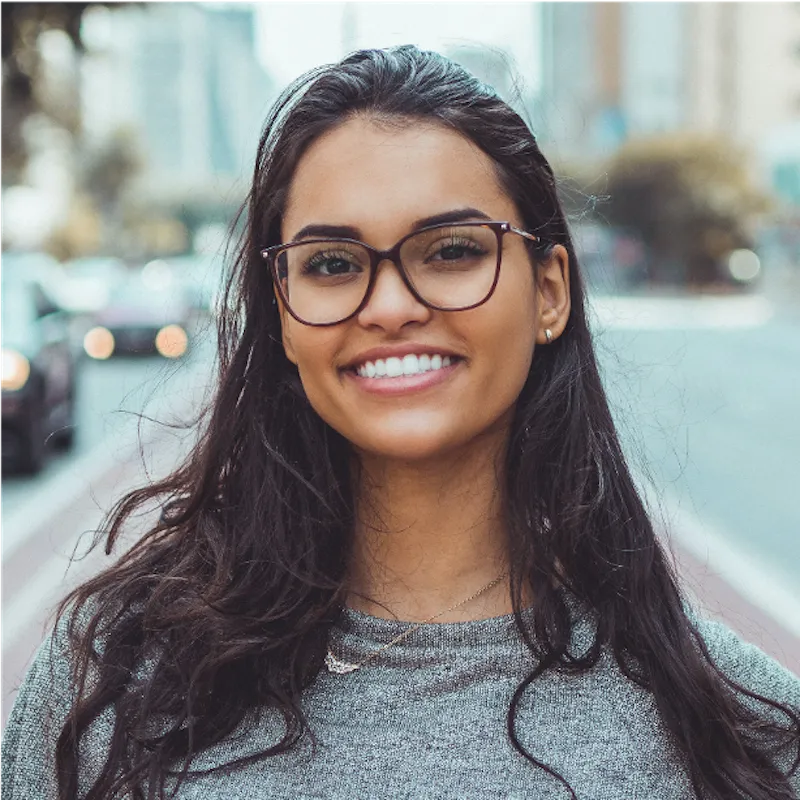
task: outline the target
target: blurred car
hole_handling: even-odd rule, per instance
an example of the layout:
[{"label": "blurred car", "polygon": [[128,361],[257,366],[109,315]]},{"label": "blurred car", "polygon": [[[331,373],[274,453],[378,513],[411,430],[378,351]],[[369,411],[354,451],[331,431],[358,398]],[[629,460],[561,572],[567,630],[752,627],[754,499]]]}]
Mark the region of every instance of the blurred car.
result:
[{"label": "blurred car", "polygon": [[730,251],[722,260],[721,271],[724,279],[733,281],[734,285],[741,287],[756,286],[762,274],[762,267],[761,260],[755,251],[749,248],[740,248]]},{"label": "blurred car", "polygon": [[76,353],[70,338],[69,317],[57,304],[39,282],[4,269],[2,283],[2,459],[24,472],[35,473],[41,469],[45,461],[47,444],[51,443],[68,448],[73,442],[75,430],[75,404],[77,365]]},{"label": "blurred car", "polygon": [[113,257],[85,257],[66,262],[65,269],[66,281],[59,298],[61,305],[68,311],[74,314],[91,314],[99,311],[107,305],[113,292],[127,277],[128,271],[121,259]]},{"label": "blurred car", "polygon": [[67,276],[63,265],[49,254],[37,251],[3,251],[2,256],[2,269],[4,280],[27,280],[37,282],[60,307],[65,308],[64,300],[67,289]]},{"label": "blurred car", "polygon": [[132,274],[113,289],[107,305],[93,316],[93,325],[86,333],[83,340],[84,350],[90,357],[101,360],[120,354],[148,354],[157,353],[167,358],[181,358],[189,349],[190,306],[183,292],[171,285],[164,285],[147,278],[147,273]]}]

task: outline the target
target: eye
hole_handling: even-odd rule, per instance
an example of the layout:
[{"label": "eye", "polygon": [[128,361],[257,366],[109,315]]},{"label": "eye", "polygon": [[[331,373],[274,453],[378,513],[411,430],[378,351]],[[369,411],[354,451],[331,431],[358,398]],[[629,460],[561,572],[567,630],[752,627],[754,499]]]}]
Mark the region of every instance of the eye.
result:
[{"label": "eye", "polygon": [[435,245],[431,254],[428,260],[448,262],[457,261],[486,255],[486,249],[477,242],[464,237],[449,237]]},{"label": "eye", "polygon": [[356,256],[351,253],[330,251],[320,251],[310,256],[305,262],[302,271],[303,275],[329,277],[361,272],[362,268]]}]

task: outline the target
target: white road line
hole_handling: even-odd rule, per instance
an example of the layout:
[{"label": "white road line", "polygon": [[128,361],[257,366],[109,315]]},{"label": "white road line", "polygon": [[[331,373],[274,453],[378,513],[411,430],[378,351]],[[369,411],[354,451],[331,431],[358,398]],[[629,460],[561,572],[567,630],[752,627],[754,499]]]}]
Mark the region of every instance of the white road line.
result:
[{"label": "white road line", "polygon": [[715,297],[711,296],[672,297],[594,297],[589,300],[590,317],[600,329],[644,330],[707,329],[748,329],[762,326],[772,318],[774,311],[772,304],[761,295]]},{"label": "white road line", "polygon": [[[69,558],[64,552],[48,553],[43,564],[14,596],[2,606],[2,649],[4,653],[12,651],[21,637],[29,632],[33,625],[44,626],[48,615],[79,579],[88,579],[90,566],[97,569],[103,551],[99,548],[85,559],[70,565]],[[92,531],[98,527],[104,514],[99,510],[82,518],[79,531]],[[84,539],[81,543],[78,555],[85,552]],[[91,541],[90,534],[86,534],[86,546]],[[45,631],[43,626],[39,633],[43,635]]]},{"label": "white road line", "polygon": [[[47,621],[48,615],[71,588],[95,574],[104,567],[112,564],[125,548],[128,540],[126,536],[120,549],[109,557],[105,556],[101,544],[86,555],[94,531],[99,528],[110,501],[109,497],[98,497],[101,507],[90,509],[82,515],[69,540],[60,545],[56,551],[48,550],[42,554],[42,562],[19,591],[2,605],[2,652],[11,652],[20,638],[34,626],[43,626]],[[146,455],[147,471],[152,475],[166,474],[173,468],[183,449],[180,441],[168,438],[159,440],[151,436],[150,441],[155,443],[155,451]],[[121,478],[123,491],[128,486],[140,484],[146,479],[141,464],[132,463],[129,471]],[[71,564],[72,550],[77,544],[76,561]],[[112,494],[120,494],[115,489]]]},{"label": "white road line", "polygon": [[[36,490],[11,513],[3,516],[2,559],[5,564],[35,531],[50,520],[58,518],[75,500],[91,491],[91,486],[112,469],[134,458],[140,448],[145,451],[158,439],[169,435],[169,429],[158,422],[163,407],[149,410],[150,418],[133,419],[89,451],[71,461],[64,470],[44,479],[37,485]],[[196,395],[204,389],[203,374],[192,376],[193,381],[178,395],[162,398],[162,405],[171,404],[170,412],[173,419],[184,419],[193,413],[198,399]]]},{"label": "white road line", "polygon": [[105,440],[70,463],[66,469],[39,484],[35,493],[10,514],[3,518],[2,557],[4,564],[10,559],[35,531],[51,519],[57,519],[78,497],[83,496],[91,489],[91,484],[103,477],[109,470],[133,457],[140,444],[146,447],[155,436],[155,432],[143,426],[140,433],[138,424],[132,423],[110,441]]},{"label": "white road line", "polygon": [[763,557],[735,543],[730,535],[715,525],[701,519],[683,506],[677,497],[650,488],[645,481],[638,481],[651,513],[656,515],[660,512],[668,526],[667,540],[671,539],[682,549],[719,576],[752,605],[758,608],[792,634],[800,638],[800,593],[797,588],[793,588],[764,561]]}]

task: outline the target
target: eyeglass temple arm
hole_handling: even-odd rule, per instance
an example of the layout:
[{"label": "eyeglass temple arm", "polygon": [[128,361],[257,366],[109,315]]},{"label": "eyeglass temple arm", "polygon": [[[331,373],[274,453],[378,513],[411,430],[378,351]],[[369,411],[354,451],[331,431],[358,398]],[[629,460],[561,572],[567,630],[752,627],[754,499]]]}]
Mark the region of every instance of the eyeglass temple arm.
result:
[{"label": "eyeglass temple arm", "polygon": [[535,235],[523,230],[510,225],[509,225],[508,229],[513,232],[524,237],[532,242],[539,244],[543,241],[541,237]]}]

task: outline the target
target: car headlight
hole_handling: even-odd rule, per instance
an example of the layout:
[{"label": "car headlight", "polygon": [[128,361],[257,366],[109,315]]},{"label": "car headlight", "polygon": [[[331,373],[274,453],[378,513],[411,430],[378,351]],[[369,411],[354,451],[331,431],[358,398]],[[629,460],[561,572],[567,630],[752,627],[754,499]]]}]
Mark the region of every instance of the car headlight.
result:
[{"label": "car headlight", "polygon": [[158,353],[167,358],[178,358],[182,356],[186,353],[188,346],[188,337],[184,329],[179,325],[175,324],[171,324],[160,329],[155,338],[155,345]]},{"label": "car headlight", "polygon": [[24,387],[28,380],[30,375],[30,363],[28,359],[16,350],[2,348],[2,390],[16,391]]},{"label": "car headlight", "polygon": [[113,335],[106,327],[98,326],[91,329],[85,334],[83,342],[85,352],[92,358],[100,360],[108,359],[113,354],[115,347],[115,341]]},{"label": "car headlight", "polygon": [[751,250],[747,249],[738,249],[730,253],[728,259],[728,269],[732,277],[737,281],[741,283],[748,283],[754,281],[758,276],[761,270],[761,263],[757,254]]}]

